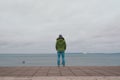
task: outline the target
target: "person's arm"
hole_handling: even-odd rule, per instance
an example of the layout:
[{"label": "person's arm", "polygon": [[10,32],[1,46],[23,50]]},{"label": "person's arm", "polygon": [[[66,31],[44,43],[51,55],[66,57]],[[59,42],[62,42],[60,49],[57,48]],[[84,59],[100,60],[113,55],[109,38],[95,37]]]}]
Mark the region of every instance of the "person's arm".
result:
[{"label": "person's arm", "polygon": [[66,43],[64,39],[64,44],[65,46],[64,47],[66,51]]},{"label": "person's arm", "polygon": [[56,51],[58,49],[57,44],[57,39],[56,42]]}]

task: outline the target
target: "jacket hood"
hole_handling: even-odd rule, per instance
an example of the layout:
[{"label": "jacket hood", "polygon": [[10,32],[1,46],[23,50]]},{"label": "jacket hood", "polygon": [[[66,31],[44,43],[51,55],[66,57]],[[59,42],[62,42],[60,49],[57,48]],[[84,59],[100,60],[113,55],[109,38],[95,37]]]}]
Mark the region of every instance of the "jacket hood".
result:
[{"label": "jacket hood", "polygon": [[64,39],[63,37],[58,37],[57,40],[61,39],[65,40]]}]

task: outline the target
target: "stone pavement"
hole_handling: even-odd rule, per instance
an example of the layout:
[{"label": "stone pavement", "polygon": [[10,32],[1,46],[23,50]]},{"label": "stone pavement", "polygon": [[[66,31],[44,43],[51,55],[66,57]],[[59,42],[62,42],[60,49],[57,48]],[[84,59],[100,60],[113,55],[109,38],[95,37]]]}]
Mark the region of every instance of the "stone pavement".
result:
[{"label": "stone pavement", "polygon": [[120,77],[116,76],[118,77],[114,76],[84,76],[74,77],[76,76],[72,77],[74,76],[70,77],[63,77],[57,76],[59,77],[54,76],[52,77],[0,77],[0,80],[120,80]]},{"label": "stone pavement", "polygon": [[107,67],[103,66],[76,66],[72,67],[74,66],[69,67],[71,66],[63,67],[46,67],[42,66],[44,67],[0,67],[0,77],[5,77],[3,76],[12,77],[35,77],[44,76],[42,77],[47,76],[120,76],[120,66],[105,66]]}]

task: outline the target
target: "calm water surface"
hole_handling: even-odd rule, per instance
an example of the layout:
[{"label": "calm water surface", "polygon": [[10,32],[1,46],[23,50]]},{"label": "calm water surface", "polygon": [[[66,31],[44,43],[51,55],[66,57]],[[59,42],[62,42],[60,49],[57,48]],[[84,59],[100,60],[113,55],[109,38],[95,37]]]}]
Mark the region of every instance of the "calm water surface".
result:
[{"label": "calm water surface", "polygon": [[[56,54],[0,54],[0,66],[56,66],[57,56]],[[89,54],[72,53],[66,53],[65,57],[67,67],[68,66],[120,66],[120,54],[95,54],[96,53],[92,54],[89,53]]]}]

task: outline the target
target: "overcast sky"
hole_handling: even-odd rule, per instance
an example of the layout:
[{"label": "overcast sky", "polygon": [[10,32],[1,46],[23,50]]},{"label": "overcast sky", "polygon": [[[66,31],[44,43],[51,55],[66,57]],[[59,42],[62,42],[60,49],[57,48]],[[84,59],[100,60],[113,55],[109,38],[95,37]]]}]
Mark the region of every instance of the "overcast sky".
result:
[{"label": "overcast sky", "polygon": [[56,53],[55,46],[56,38],[57,38],[59,34],[61,34],[65,37],[67,45],[67,51],[65,52],[94,52],[94,53],[98,52],[98,53],[102,52],[109,53],[120,52],[120,0],[0,0],[0,53]]}]

